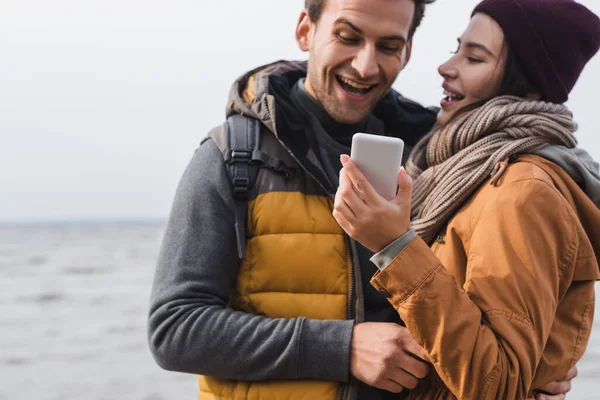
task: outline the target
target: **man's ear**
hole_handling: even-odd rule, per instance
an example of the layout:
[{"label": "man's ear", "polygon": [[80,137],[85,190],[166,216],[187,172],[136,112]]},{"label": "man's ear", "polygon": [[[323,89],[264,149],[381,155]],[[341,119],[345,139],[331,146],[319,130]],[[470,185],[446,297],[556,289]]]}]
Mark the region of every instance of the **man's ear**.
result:
[{"label": "man's ear", "polygon": [[310,42],[312,37],[312,33],[314,26],[308,14],[307,10],[304,10],[300,15],[297,25],[296,32],[296,40],[300,49],[304,52],[308,52],[310,48]]},{"label": "man's ear", "polygon": [[404,69],[410,60],[412,52],[413,38],[411,38],[406,45],[402,53],[402,69]]}]

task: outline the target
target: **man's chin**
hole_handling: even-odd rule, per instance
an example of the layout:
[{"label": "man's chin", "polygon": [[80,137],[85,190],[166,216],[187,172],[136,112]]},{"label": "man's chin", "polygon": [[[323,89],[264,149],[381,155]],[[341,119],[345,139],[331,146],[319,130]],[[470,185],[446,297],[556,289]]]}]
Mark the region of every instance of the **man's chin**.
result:
[{"label": "man's chin", "polygon": [[331,111],[327,110],[329,114],[336,122],[348,125],[355,125],[360,123],[367,119],[367,118],[371,111],[357,110],[349,110],[345,109],[344,112]]},{"label": "man's chin", "polygon": [[373,103],[372,101],[365,101],[358,104],[355,102],[348,102],[347,99],[341,99],[336,106],[333,113],[329,114],[337,121],[349,125],[358,124],[366,120],[378,102]]},{"label": "man's chin", "polygon": [[336,119],[337,122],[347,125],[355,125],[359,124],[364,121],[367,117],[366,116],[363,118],[358,119],[354,118],[346,118],[339,120],[341,119]]}]

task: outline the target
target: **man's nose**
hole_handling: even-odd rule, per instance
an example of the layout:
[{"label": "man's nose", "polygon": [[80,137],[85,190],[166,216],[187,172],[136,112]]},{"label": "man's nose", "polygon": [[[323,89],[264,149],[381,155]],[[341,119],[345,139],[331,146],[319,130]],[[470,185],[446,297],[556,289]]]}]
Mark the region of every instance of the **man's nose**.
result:
[{"label": "man's nose", "polygon": [[357,71],[361,78],[366,79],[376,76],[379,72],[379,67],[377,63],[376,56],[375,46],[366,44],[367,45],[362,46],[354,58],[352,64],[353,69]]}]

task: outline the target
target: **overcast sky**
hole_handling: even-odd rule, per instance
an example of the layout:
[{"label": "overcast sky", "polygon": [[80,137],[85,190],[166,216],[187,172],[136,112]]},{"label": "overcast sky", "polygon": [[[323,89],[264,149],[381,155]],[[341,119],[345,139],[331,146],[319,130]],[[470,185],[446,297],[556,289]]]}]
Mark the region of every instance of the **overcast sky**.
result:
[{"label": "overcast sky", "polygon": [[[0,221],[17,220],[97,218],[163,218],[167,216],[176,185],[195,148],[209,129],[223,121],[228,90],[233,80],[248,69],[278,59],[305,59],[294,42],[294,28],[304,0],[84,0],[0,0]],[[456,46],[456,38],[467,25],[470,13],[477,0],[438,0],[428,11],[425,21],[416,36],[412,61],[394,86],[404,94],[427,105],[438,104],[442,95],[437,67]],[[586,68],[568,103],[580,125],[579,137],[581,145],[600,160],[600,113],[597,105],[600,86],[600,55]],[[600,15],[600,0],[581,0],[584,4]]]}]

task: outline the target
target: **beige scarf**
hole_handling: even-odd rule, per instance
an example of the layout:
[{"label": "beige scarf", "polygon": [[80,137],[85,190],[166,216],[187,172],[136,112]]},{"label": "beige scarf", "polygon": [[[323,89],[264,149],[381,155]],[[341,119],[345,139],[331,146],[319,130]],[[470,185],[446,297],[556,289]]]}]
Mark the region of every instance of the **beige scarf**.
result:
[{"label": "beige scarf", "polygon": [[532,152],[549,144],[562,145],[570,148],[576,146],[576,140],[573,135],[577,128],[571,113],[565,106],[538,101],[526,101],[522,98],[511,96],[501,96],[491,100],[481,107],[461,117],[456,121],[440,130],[433,130],[416,145],[407,162],[406,169],[413,179],[412,220],[412,228],[427,242],[431,242],[454,212],[489,178],[497,163],[511,156]]}]

